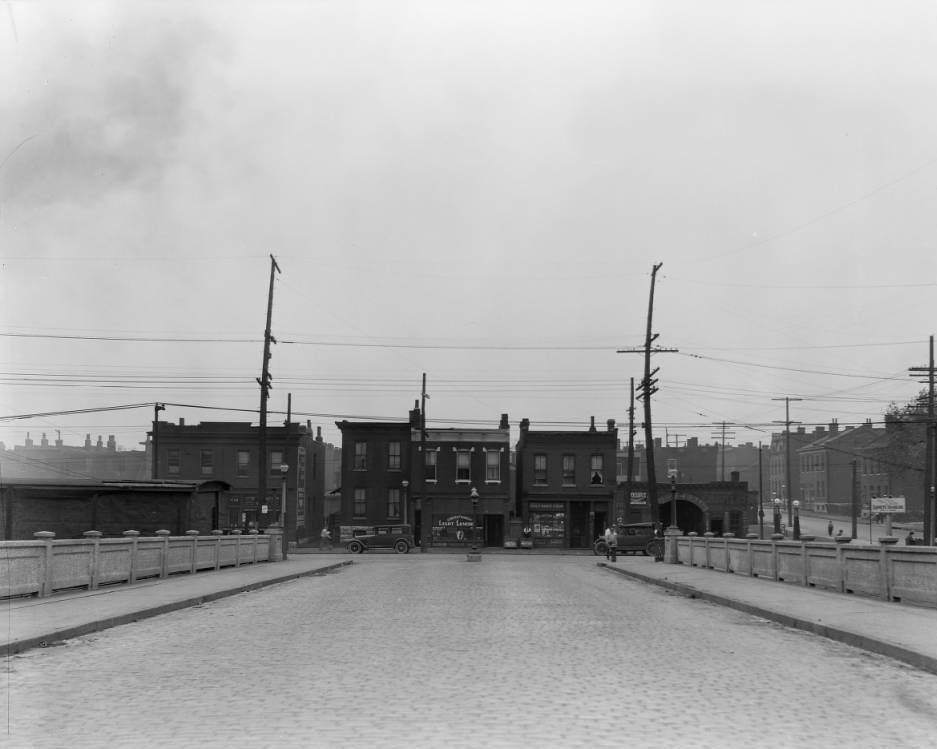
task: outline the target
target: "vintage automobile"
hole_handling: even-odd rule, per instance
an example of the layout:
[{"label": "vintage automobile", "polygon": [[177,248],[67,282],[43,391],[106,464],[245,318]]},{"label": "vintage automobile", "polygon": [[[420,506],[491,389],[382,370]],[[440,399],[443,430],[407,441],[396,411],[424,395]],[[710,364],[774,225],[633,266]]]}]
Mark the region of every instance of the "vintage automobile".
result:
[{"label": "vintage automobile", "polygon": [[[651,522],[623,524],[617,526],[618,539],[616,550],[620,554],[641,552],[645,555],[655,555],[656,547],[663,543],[663,539],[655,534],[655,524]],[[594,542],[593,549],[595,555],[605,556],[608,550],[604,535]]]},{"label": "vintage automobile", "polygon": [[388,526],[375,526],[360,534],[356,534],[353,538],[346,543],[346,549],[352,553],[360,553],[374,549],[392,549],[397,553],[409,553],[410,549],[415,545],[410,525],[390,525]]}]

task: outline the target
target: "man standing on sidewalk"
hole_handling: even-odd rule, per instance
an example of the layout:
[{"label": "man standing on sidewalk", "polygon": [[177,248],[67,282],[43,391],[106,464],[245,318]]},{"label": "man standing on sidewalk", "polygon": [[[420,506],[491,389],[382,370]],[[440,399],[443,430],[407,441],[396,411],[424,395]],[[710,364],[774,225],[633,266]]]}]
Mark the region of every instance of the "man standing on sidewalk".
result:
[{"label": "man standing on sidewalk", "polygon": [[828,524],[828,534],[831,538],[833,535],[834,530],[834,526],[832,520],[831,519]]}]

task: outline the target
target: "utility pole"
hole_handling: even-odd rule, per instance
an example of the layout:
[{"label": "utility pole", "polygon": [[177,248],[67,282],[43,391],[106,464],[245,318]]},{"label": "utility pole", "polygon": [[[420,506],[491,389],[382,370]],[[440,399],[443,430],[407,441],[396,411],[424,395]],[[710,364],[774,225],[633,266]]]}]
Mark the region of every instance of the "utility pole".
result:
[{"label": "utility pole", "polygon": [[151,443],[152,455],[152,479],[157,481],[158,477],[159,458],[158,451],[158,435],[159,413],[165,409],[165,405],[160,403],[154,403],[153,435]]},{"label": "utility pole", "polygon": [[722,421],[713,424],[717,426],[721,425],[721,431],[710,435],[714,438],[719,438],[721,434],[721,481],[725,482],[725,464],[726,460],[725,456],[726,444],[726,438],[734,439],[735,435],[734,431],[727,432],[727,425],[735,425],[731,422]]},{"label": "utility pole", "polygon": [[655,376],[660,367],[651,370],[651,353],[678,352],[675,348],[651,347],[659,335],[652,332],[652,323],[655,285],[657,272],[662,267],[662,263],[657,263],[652,268],[646,330],[645,345],[641,350],[637,348],[618,350],[617,354],[644,352],[644,376],[638,388],[640,392],[638,399],[643,401],[644,409],[645,453],[646,451],[648,500],[652,521],[659,522],[659,508],[657,492],[657,481],[654,454],[653,431],[651,417],[651,396],[659,390],[656,386],[658,380]]},{"label": "utility pole", "polygon": [[[851,462],[852,475],[851,488],[851,536],[854,540],[858,538],[859,495],[858,488],[858,464],[855,458]],[[870,519],[871,517],[871,506],[870,508]],[[870,533],[870,544],[871,542],[871,531]]]},{"label": "utility pole", "polygon": [[790,436],[790,427],[791,423],[801,423],[790,421],[790,401],[800,401],[804,400],[800,398],[783,397],[771,399],[775,401],[785,401],[786,407],[786,414],[784,422],[773,422],[775,423],[785,423],[785,448],[786,452],[785,463],[785,473],[788,492],[787,502],[788,526],[792,526],[792,519],[793,509],[792,505],[794,489],[791,480]]},{"label": "utility pole", "polygon": [[764,540],[764,520],[763,497],[764,493],[762,461],[762,444],[759,440],[758,455],[759,477],[759,510],[758,514],[759,520],[759,539]]},{"label": "utility pole", "polygon": [[928,390],[928,413],[926,425],[926,445],[925,449],[923,517],[923,541],[925,545],[932,545],[937,539],[935,531],[935,521],[937,514],[937,505],[935,505],[935,471],[937,459],[935,455],[935,445],[937,434],[937,424],[935,424],[935,376],[934,335],[929,337],[929,365],[925,367],[909,367],[910,376],[920,379],[923,374],[927,374]]},{"label": "utility pole", "polygon": [[428,519],[431,523],[429,515],[430,508],[426,495],[426,401],[428,397],[426,390],[426,372],[422,376],[421,406],[420,413],[420,457],[421,465],[420,469],[421,485],[421,510],[420,549],[421,553],[426,553],[426,546]]},{"label": "utility pole", "polygon": [[267,453],[267,407],[272,377],[269,371],[269,361],[271,357],[270,345],[277,342],[271,332],[274,281],[275,273],[281,272],[279,267],[273,255],[270,255],[271,265],[263,352],[262,373],[261,378],[257,378],[261,393],[260,402],[260,413],[258,475],[257,517],[258,525],[261,506],[267,502],[267,480],[268,476]]}]

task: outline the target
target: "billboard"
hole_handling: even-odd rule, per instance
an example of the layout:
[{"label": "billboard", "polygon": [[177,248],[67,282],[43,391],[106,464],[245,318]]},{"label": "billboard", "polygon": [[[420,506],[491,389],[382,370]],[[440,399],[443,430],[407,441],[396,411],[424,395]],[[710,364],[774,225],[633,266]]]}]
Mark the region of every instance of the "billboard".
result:
[{"label": "billboard", "polygon": [[897,496],[893,497],[889,496],[887,497],[872,497],[870,500],[870,510],[872,514],[897,514],[906,512],[905,496]]}]

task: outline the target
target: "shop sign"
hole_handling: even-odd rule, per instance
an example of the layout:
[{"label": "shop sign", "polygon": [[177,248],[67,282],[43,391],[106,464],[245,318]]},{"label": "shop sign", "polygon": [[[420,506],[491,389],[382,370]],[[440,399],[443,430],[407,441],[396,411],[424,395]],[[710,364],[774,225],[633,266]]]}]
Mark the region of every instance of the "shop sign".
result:
[{"label": "shop sign", "polygon": [[565,512],[566,506],[564,502],[552,502],[530,501],[528,507],[531,512]]},{"label": "shop sign", "polygon": [[[432,534],[434,542],[457,543],[469,543],[472,539],[473,518],[465,515],[437,515],[433,516]],[[476,532],[481,538],[480,530],[482,526],[477,526]]]},{"label": "shop sign", "polygon": [[647,505],[647,491],[632,491],[630,494],[630,505]]}]

